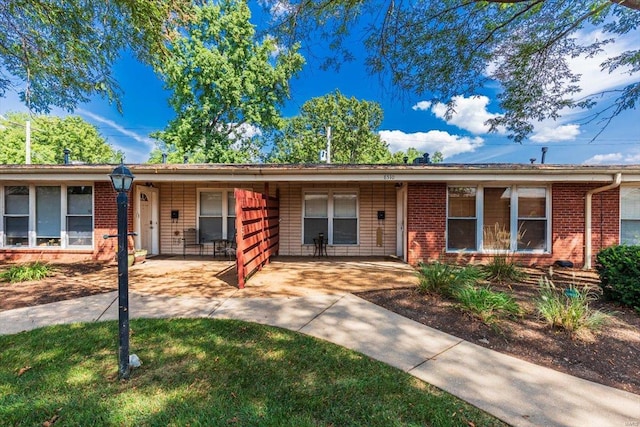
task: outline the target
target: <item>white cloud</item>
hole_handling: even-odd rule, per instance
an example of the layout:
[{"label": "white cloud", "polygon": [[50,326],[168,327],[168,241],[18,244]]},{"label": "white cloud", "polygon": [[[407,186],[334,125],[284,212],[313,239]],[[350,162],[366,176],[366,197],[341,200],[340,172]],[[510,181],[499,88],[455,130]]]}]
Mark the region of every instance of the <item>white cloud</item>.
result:
[{"label": "white cloud", "polygon": [[532,141],[542,143],[551,142],[568,141],[575,140],[580,133],[580,126],[576,124],[568,124],[564,125],[550,124],[552,125],[543,124],[543,125],[535,127],[534,132],[530,138]]},{"label": "white cloud", "polygon": [[406,133],[399,130],[383,130],[379,132],[381,139],[389,144],[391,152],[404,151],[411,147],[415,148],[419,151],[433,153],[436,151],[442,152],[444,159],[461,153],[472,152],[483,146],[484,140],[479,137],[469,137],[450,134],[444,131],[434,130],[427,132]]},{"label": "white cloud", "polygon": [[[155,147],[155,142],[150,138],[146,136],[143,136],[137,133],[127,129],[122,126],[111,120],[80,108],[75,111],[79,114],[87,117],[95,121],[103,124],[111,128],[125,136],[133,139],[138,142],[144,144],[147,148],[152,149]],[[130,148],[125,146],[121,146],[121,148]]]},{"label": "white cloud", "polygon": [[[466,97],[462,95],[457,95],[452,98],[452,102],[454,103],[453,110],[450,117],[447,117],[448,106],[442,103],[438,103],[431,106],[431,110],[434,115],[449,124],[468,131],[476,135],[485,134],[489,132],[490,126],[485,122],[500,115],[486,111],[490,100],[487,96],[476,96]],[[505,134],[503,129],[499,129],[498,134]]]},{"label": "white cloud", "polygon": [[608,154],[601,154],[595,155],[582,163],[586,164],[605,164],[618,163],[625,157],[620,153],[612,153]]},{"label": "white cloud", "polygon": [[640,160],[640,153],[636,152],[625,153],[617,152],[616,153],[602,154],[595,155],[588,159],[583,162],[583,164],[590,164],[594,165],[605,164],[637,164]]},{"label": "white cloud", "polygon": [[295,7],[289,1],[285,0],[260,0],[259,3],[262,6],[266,6],[273,18],[281,18],[293,14],[295,11]]},{"label": "white cloud", "polygon": [[[576,96],[581,97],[595,94],[629,84],[637,80],[637,75],[631,75],[628,68],[622,68],[610,73],[606,70],[601,72],[601,64],[608,58],[614,57],[625,51],[637,49],[637,42],[640,31],[635,31],[623,36],[616,36],[615,42],[604,45],[601,52],[589,58],[580,57],[568,59],[569,66],[572,71],[581,75],[580,85],[582,92]],[[582,44],[588,44],[593,43],[598,40],[603,40],[613,35],[609,34],[604,34],[599,30],[595,30],[590,32],[584,31],[577,33],[578,42]]]},{"label": "white cloud", "polygon": [[429,110],[432,104],[430,101],[419,101],[419,102],[415,104],[412,108],[414,111],[425,111]]}]

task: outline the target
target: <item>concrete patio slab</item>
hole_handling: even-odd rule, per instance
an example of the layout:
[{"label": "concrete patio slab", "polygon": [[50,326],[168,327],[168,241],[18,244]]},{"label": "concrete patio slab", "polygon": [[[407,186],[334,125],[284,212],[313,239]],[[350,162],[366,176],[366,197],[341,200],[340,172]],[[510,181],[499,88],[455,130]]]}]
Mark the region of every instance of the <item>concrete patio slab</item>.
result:
[{"label": "concrete patio slab", "polygon": [[640,424],[640,396],[594,383],[543,367],[464,341],[408,372],[412,375],[451,393],[515,426],[591,426],[595,427],[618,426],[635,426]]},{"label": "concrete patio slab", "polygon": [[341,297],[332,295],[318,295],[308,297],[272,298],[232,299],[227,300],[212,313],[210,317],[217,318],[236,319],[270,325],[298,331],[328,308]]},{"label": "concrete patio slab", "polygon": [[428,327],[372,304],[354,295],[346,295],[299,331],[357,351],[401,369],[407,371],[429,358],[433,357],[460,343],[460,339]]},{"label": "concrete patio slab", "polygon": [[76,299],[41,305],[32,307],[28,307],[0,312],[0,322],[3,334],[9,334],[57,324],[62,324],[80,322],[89,322],[98,320],[101,316],[117,298],[117,292],[110,292]]}]

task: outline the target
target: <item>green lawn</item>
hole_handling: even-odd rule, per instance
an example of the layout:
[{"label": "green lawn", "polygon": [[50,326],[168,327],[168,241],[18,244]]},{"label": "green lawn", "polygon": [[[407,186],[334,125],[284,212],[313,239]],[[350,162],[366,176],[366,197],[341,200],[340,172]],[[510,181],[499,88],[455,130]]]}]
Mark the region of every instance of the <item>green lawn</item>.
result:
[{"label": "green lawn", "polygon": [[142,367],[134,371],[130,381],[117,380],[117,323],[111,322],[55,326],[0,338],[0,425],[42,426],[55,421],[55,426],[83,425],[162,426],[367,426],[489,426],[502,425],[498,420],[463,402],[396,369],[335,345],[289,331],[238,321],[202,319],[136,320],[131,322],[131,348],[143,361]]}]

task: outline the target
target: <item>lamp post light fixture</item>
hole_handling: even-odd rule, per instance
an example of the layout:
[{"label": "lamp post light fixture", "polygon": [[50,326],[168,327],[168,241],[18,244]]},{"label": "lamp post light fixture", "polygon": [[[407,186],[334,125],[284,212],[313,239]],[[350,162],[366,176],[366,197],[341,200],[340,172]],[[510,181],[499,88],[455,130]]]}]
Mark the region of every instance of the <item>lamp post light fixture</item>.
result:
[{"label": "lamp post light fixture", "polygon": [[128,198],[127,193],[131,188],[134,178],[130,171],[121,160],[121,164],[115,168],[109,176],[112,182],[114,190],[117,192],[117,239],[118,283],[119,331],[119,377],[122,379],[127,379],[130,373],[129,358],[129,314],[128,291],[128,235],[127,224]]}]

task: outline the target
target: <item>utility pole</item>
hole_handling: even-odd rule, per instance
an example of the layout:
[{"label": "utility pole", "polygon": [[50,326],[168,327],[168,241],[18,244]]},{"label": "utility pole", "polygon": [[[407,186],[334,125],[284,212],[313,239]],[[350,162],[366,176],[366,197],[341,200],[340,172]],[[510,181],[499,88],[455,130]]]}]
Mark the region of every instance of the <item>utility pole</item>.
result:
[{"label": "utility pole", "polygon": [[326,130],[327,136],[327,146],[326,150],[327,160],[326,159],[327,164],[331,164],[331,127],[327,126]]},{"label": "utility pole", "polygon": [[26,153],[25,154],[26,156],[25,161],[27,165],[31,164],[31,127],[30,122],[28,119],[25,124],[25,149]]}]

